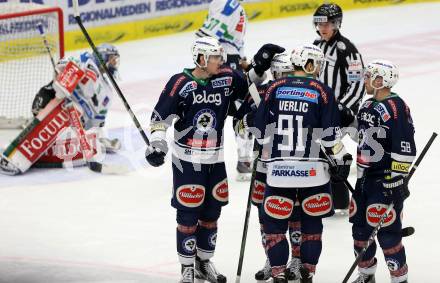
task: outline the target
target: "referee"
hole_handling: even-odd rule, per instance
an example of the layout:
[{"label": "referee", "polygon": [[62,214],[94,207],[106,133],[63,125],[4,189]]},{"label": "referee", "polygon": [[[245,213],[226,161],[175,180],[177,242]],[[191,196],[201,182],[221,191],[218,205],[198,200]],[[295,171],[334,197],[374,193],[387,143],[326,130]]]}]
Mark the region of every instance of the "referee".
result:
[{"label": "referee", "polygon": [[[362,72],[364,66],[361,55],[353,43],[341,34],[340,29],[343,16],[342,9],[336,4],[327,3],[318,7],[313,16],[313,23],[320,38],[313,43],[321,48],[325,56],[325,62],[319,77],[320,80],[333,89],[335,94],[341,116],[341,123],[342,127],[348,127],[353,121],[365,92]],[[348,213],[349,199],[349,194],[348,190],[343,183],[332,183],[333,199],[335,209],[344,214]]]}]

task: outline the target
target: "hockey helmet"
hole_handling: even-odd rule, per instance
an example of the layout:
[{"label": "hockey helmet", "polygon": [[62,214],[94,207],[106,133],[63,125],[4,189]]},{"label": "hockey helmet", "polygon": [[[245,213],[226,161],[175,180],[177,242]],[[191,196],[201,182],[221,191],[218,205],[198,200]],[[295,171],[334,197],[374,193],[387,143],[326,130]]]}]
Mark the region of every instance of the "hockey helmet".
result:
[{"label": "hockey helmet", "polygon": [[292,63],[290,59],[290,55],[286,52],[284,52],[275,55],[272,60],[270,70],[275,79],[277,79],[281,77],[283,73],[286,73],[294,71],[294,68]]},{"label": "hockey helmet", "polygon": [[[205,68],[207,65],[210,56],[221,56],[224,63],[226,60],[226,54],[223,48],[220,44],[218,40],[212,37],[200,37],[202,38],[197,38],[193,44],[191,49],[194,63],[201,68]],[[203,67],[198,61],[200,54],[204,57],[205,63]]]},{"label": "hockey helmet", "polygon": [[[300,67],[308,74],[313,74],[317,71],[318,65],[322,70],[322,66],[324,61],[324,54],[320,48],[312,44],[306,44],[296,48],[292,51],[290,59],[292,64],[295,66]],[[310,62],[314,65],[313,71],[306,71],[306,65]]]},{"label": "hockey helmet", "polygon": [[[364,76],[371,79],[369,85],[375,89],[388,88],[392,88],[397,82],[399,78],[399,74],[397,66],[391,62],[386,60],[375,60],[370,63],[367,66],[364,73]],[[383,81],[382,86],[378,88],[373,86],[373,81],[378,77],[382,77]]]}]

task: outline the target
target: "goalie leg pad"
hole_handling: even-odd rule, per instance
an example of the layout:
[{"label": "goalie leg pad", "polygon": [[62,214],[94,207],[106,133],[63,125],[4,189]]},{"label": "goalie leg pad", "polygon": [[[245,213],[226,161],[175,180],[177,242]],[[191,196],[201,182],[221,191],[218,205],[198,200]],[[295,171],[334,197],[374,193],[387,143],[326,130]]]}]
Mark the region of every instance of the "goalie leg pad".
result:
[{"label": "goalie leg pad", "polygon": [[23,173],[29,169],[44,153],[49,148],[54,144],[58,135],[62,132],[70,125],[68,113],[63,109],[61,101],[57,100],[52,100],[37,116],[12,142],[3,153],[6,158]]}]

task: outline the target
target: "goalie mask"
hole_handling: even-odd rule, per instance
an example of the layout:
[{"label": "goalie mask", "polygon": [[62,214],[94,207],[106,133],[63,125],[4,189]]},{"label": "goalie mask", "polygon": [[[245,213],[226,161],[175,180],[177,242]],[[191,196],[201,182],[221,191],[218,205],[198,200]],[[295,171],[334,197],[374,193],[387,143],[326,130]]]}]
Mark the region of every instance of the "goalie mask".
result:
[{"label": "goalie mask", "polygon": [[[366,79],[370,78],[370,85],[373,89],[392,88],[397,82],[399,78],[399,73],[396,65],[389,61],[385,60],[375,60],[368,64],[365,70],[364,75]],[[374,87],[373,82],[377,77],[381,77],[383,81],[381,87]]]},{"label": "goalie mask", "polygon": [[[226,63],[226,54],[223,48],[220,44],[217,39],[210,37],[203,37],[195,40],[191,50],[192,52],[193,60],[196,65],[201,68],[206,68],[209,60],[210,56],[221,56],[222,61]],[[205,63],[204,65],[200,65],[199,58],[201,54],[204,59]]]},{"label": "goalie mask", "polygon": [[[98,46],[97,45],[97,50],[99,53],[103,61],[110,73],[114,78],[118,78],[118,71],[120,59],[120,55],[117,49],[114,45],[108,43],[104,43]],[[94,55],[94,59],[97,65],[100,66],[99,61],[95,54]]]},{"label": "goalie mask", "polygon": [[[306,44],[294,49],[291,54],[291,62],[295,67],[300,67],[308,74],[314,74],[321,70],[324,62],[324,54],[320,48],[312,44]],[[308,62],[313,64],[313,70],[307,70],[307,66]]]}]

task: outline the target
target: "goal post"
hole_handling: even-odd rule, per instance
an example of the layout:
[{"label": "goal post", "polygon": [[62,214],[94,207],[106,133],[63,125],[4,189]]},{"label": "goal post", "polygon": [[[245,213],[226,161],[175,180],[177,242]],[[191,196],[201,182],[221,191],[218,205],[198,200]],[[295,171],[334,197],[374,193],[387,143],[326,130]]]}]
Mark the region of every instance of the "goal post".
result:
[{"label": "goal post", "polygon": [[33,100],[39,89],[53,79],[54,73],[46,48],[37,29],[37,25],[41,24],[45,30],[47,40],[54,58],[58,59],[64,57],[64,40],[63,11],[58,7],[51,7],[33,4],[0,4],[0,128],[14,128],[21,127],[32,117],[31,108]]}]

